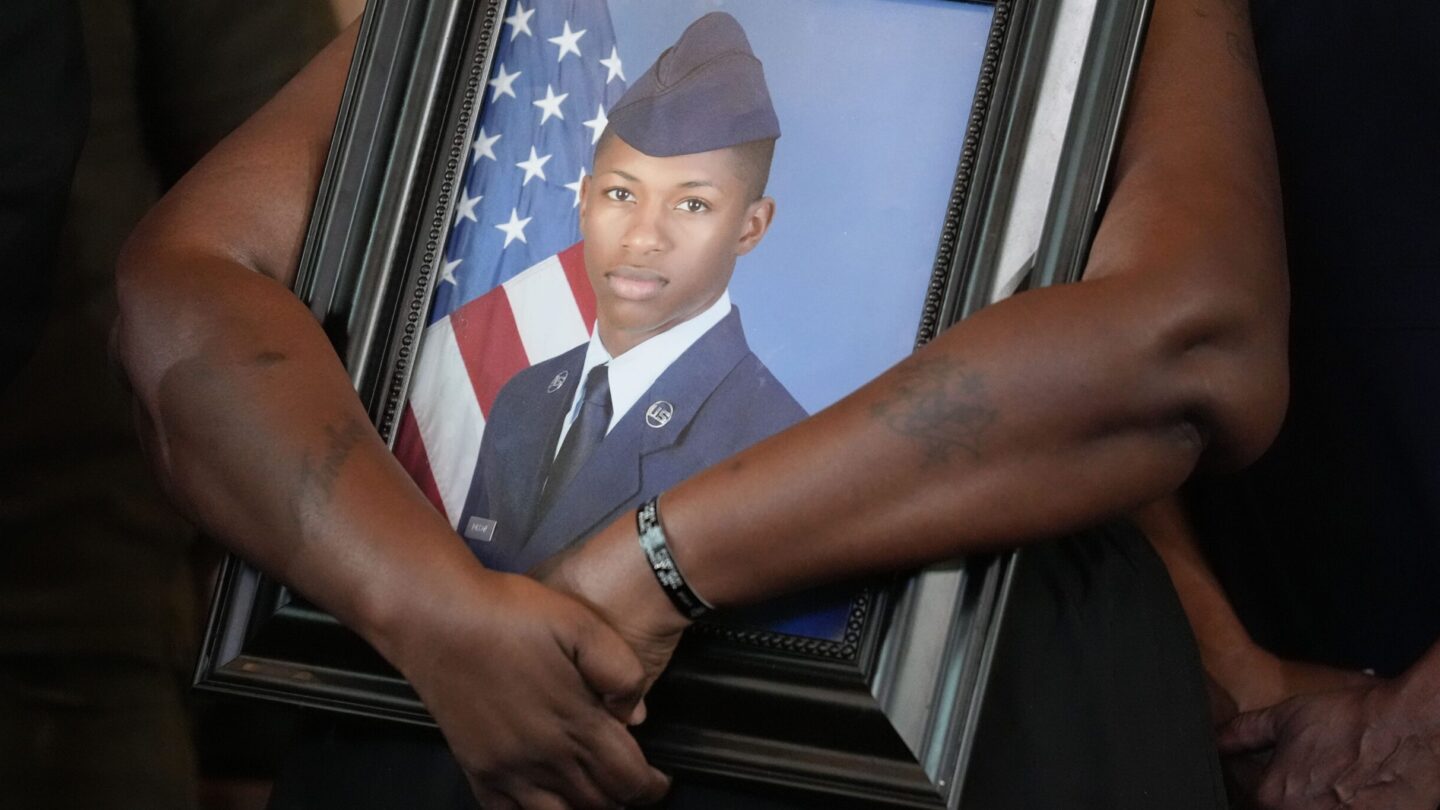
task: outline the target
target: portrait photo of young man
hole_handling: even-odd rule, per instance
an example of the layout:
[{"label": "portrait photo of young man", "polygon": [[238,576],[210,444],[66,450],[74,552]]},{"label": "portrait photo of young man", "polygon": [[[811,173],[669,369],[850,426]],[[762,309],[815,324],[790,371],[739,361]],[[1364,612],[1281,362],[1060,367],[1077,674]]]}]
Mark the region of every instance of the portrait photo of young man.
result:
[{"label": "portrait photo of young man", "polygon": [[806,411],[751,351],[727,289],[738,259],[761,244],[777,207],[764,193],[779,127],[759,62],[738,22],[718,11],[695,21],[615,105],[595,151],[593,175],[583,179],[578,202],[585,270],[596,301],[596,323],[590,341],[518,373],[501,389],[490,415],[459,530],[488,567],[524,571],[668,487],[805,417]]},{"label": "portrait photo of young man", "polygon": [[[656,9],[636,0],[586,0],[577,3],[515,2],[508,6],[478,93],[484,101],[468,133],[467,164],[452,203],[421,343],[394,443],[394,453],[478,560],[494,570],[529,573],[643,502],[837,401],[914,349],[945,203],[989,22],[988,7],[934,2],[836,9],[826,36],[798,43],[784,33],[810,20],[803,6],[685,0]],[[834,594],[803,594],[787,604],[717,617],[716,621],[839,643],[850,627],[855,589],[836,586]],[[925,48],[904,55],[905,71],[934,73],[930,85],[895,84],[865,65],[833,59],[845,31],[964,45],[939,57]],[[851,159],[857,146],[872,152],[865,162]],[[928,104],[937,92],[955,104]]]}]

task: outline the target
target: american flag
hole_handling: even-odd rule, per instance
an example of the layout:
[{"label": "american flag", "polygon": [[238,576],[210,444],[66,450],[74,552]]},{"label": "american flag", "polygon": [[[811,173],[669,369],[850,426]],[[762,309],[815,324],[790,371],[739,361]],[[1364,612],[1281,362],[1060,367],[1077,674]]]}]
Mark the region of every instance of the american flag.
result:
[{"label": "american flag", "polygon": [[592,168],[593,148],[607,122],[606,113],[625,91],[626,83],[606,0],[516,0],[503,21],[479,124],[475,131],[434,296],[407,403],[395,443],[396,455],[436,506],[457,526],[467,497],[487,417],[499,389],[515,373],[587,341],[595,318],[595,301],[584,270],[578,222],[579,184]]}]

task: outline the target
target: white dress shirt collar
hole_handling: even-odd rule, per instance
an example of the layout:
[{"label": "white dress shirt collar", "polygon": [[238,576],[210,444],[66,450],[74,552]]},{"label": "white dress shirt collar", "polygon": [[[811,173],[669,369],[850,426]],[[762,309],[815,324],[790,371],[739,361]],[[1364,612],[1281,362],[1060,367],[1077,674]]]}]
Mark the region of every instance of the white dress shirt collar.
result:
[{"label": "white dress shirt collar", "polygon": [[609,362],[608,374],[612,407],[612,418],[607,429],[607,434],[650,388],[666,369],[700,338],[729,314],[731,303],[727,289],[715,303],[697,315],[641,343],[618,357],[612,357],[602,344],[597,324],[593,330],[570,409],[554,450],[557,454],[573,421],[577,417],[585,381],[593,367]]}]

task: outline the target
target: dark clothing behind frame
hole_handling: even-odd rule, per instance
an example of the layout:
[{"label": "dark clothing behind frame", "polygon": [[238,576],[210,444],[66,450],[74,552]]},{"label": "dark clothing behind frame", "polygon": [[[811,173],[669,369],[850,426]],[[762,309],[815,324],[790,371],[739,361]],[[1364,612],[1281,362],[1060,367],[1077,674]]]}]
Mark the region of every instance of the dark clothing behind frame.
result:
[{"label": "dark clothing behind frame", "polygon": [[[1083,810],[1213,810],[1226,807],[1195,647],[1163,566],[1143,537],[1126,523],[1025,549],[976,741],[963,807],[979,810],[1027,810],[1062,807]],[[288,765],[271,803],[271,810],[376,810],[400,806],[417,810],[458,810],[475,807],[467,785],[438,735],[385,725],[338,721],[335,730],[302,746]],[[833,800],[807,801],[767,794],[753,794],[681,779],[664,806],[670,810],[837,810],[846,806]]]},{"label": "dark clothing behind frame", "polygon": [[1291,404],[1285,425],[1270,452],[1237,480],[1203,482],[1192,489],[1191,506],[1198,532],[1237,610],[1257,642],[1278,654],[1390,675],[1404,669],[1440,637],[1440,329],[1440,163],[1434,144],[1440,125],[1440,61],[1432,41],[1440,26],[1440,3],[1413,0],[1379,4],[1337,0],[1253,2],[1258,57],[1274,123],[1284,196],[1292,291]]},{"label": "dark clothing behind frame", "polygon": [[[0,309],[0,605],[0,808],[183,810],[197,806],[196,756],[189,684],[202,617],[193,529],[177,515],[153,480],[135,435],[131,404],[107,361],[107,337],[116,312],[112,269],[121,243],[164,188],[268,98],[336,32],[325,0],[37,0],[0,1]],[[11,249],[11,228],[28,218],[54,224],[44,243]],[[50,191],[26,184],[44,171],[59,177]],[[88,138],[71,126],[89,108]],[[72,186],[67,172],[76,150],[81,151]],[[245,732],[227,727],[222,744]],[[34,350],[12,345],[12,334]],[[69,199],[62,229],[59,209]]]},{"label": "dark clothing behind frame", "polygon": [[33,348],[47,311],[57,247],[72,175],[85,132],[88,92],[79,19],[74,3],[63,0],[9,0],[0,16],[0,121],[6,122],[0,128],[0,392],[4,391]]}]

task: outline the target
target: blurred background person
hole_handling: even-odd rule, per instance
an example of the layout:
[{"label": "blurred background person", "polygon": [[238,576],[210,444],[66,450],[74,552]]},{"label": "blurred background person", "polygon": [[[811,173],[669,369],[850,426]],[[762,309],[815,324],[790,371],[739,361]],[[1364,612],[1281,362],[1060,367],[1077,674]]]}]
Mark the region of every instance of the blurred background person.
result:
[{"label": "blurred background person", "polygon": [[[191,808],[200,801],[190,682],[215,553],[174,513],[149,473],[134,433],[128,399],[108,366],[107,340],[115,309],[112,274],[118,248],[141,216],[195,161],[278,90],[338,29],[337,12],[347,21],[360,10],[354,1],[334,10],[326,0],[79,0],[21,0],[0,18],[0,94],[7,123],[0,131],[0,238],[6,264],[0,282],[6,308],[0,387],[0,808]],[[71,186],[67,171],[80,141],[88,79],[90,124]],[[211,771],[246,770],[223,746],[211,756]],[[235,793],[215,790],[207,806],[228,806]],[[35,236],[18,240],[21,226]]]},{"label": "blurred background person", "polygon": [[14,0],[0,17],[0,115],[7,124],[0,128],[0,309],[0,393],[31,352],[45,312],[58,238],[72,173],[85,130],[87,91],[80,30],[75,6],[66,0]]}]

